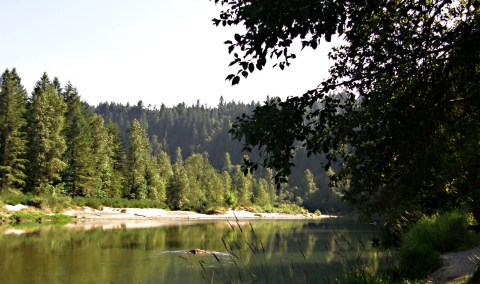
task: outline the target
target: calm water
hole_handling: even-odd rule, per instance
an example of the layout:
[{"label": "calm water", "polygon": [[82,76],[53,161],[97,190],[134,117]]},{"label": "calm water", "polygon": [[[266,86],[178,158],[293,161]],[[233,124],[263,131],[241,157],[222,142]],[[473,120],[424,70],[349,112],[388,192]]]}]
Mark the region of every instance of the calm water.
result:
[{"label": "calm water", "polygon": [[[100,226],[57,226],[23,227],[0,226],[0,283],[212,283],[239,282],[300,283],[329,283],[342,269],[360,261],[366,263],[375,270],[379,263],[379,254],[369,243],[373,236],[377,235],[377,227],[347,218],[313,220],[289,220],[232,222],[222,221],[188,223],[184,222],[149,224],[150,228],[129,228],[141,225],[131,223]],[[212,251],[216,254],[194,255],[184,252],[196,248]]]}]

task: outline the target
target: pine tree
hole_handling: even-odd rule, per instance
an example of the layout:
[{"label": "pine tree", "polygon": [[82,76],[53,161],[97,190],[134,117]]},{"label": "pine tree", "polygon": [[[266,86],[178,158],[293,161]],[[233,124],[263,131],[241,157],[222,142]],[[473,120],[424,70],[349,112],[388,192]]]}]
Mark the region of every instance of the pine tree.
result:
[{"label": "pine tree", "polygon": [[256,205],[263,206],[270,204],[271,200],[268,191],[268,183],[266,179],[262,178],[260,178],[255,188],[254,197],[254,202]]},{"label": "pine tree", "polygon": [[129,190],[131,198],[142,199],[147,199],[147,182],[145,178],[147,165],[150,159],[150,145],[144,129],[143,129],[138,120],[134,120],[131,125],[128,131],[128,143],[129,145],[127,157],[127,177],[126,181],[127,185],[127,190]]},{"label": "pine tree", "polygon": [[179,147],[178,147],[176,149],[175,155],[176,153],[175,158],[175,164],[178,165],[183,166],[183,165],[182,149]]},{"label": "pine tree", "polygon": [[67,106],[65,118],[65,126],[64,133],[67,148],[64,155],[64,159],[67,164],[63,176],[63,180],[66,186],[66,191],[73,196],[83,196],[88,195],[94,191],[95,187],[95,161],[93,151],[93,139],[90,124],[90,115],[83,110],[83,105],[76,89],[69,83],[67,83],[63,96]]},{"label": "pine tree", "polygon": [[304,172],[304,186],[303,184],[304,190],[304,199],[306,199],[317,191],[318,191],[318,187],[317,187],[315,182],[315,178],[311,170],[307,169]]},{"label": "pine tree", "polygon": [[62,158],[62,156],[66,148],[65,140],[62,134],[64,123],[64,115],[66,107],[61,97],[57,92],[54,85],[49,80],[48,76],[45,72],[40,80],[36,83],[28,110],[28,131],[29,138],[27,156],[29,161],[28,166],[28,189],[36,193],[44,193],[53,191],[53,186],[57,184],[61,181],[61,174],[66,165]]},{"label": "pine tree", "polygon": [[224,170],[221,174],[222,185],[224,189],[224,199],[227,206],[231,207],[235,207],[237,204],[237,199],[236,195],[232,190],[232,179],[229,172]]},{"label": "pine tree", "polygon": [[95,168],[95,175],[94,173],[95,186],[92,191],[88,195],[92,196],[103,197],[108,196],[108,193],[112,191],[111,187],[113,175],[113,158],[114,154],[113,152],[114,148],[110,146],[112,137],[109,134],[105,126],[103,118],[97,115],[90,116],[90,127],[93,139],[92,150],[94,158]]},{"label": "pine tree", "polygon": [[213,167],[210,163],[208,159],[204,159],[204,186],[206,189],[206,196],[207,204],[211,207],[225,206],[225,191],[223,187],[223,184],[221,176]]},{"label": "pine tree", "polygon": [[27,141],[24,129],[26,122],[24,117],[26,109],[27,99],[27,93],[21,84],[21,80],[14,68],[11,72],[7,69],[2,75],[0,83],[0,191],[4,191],[8,189],[23,189],[26,180],[25,169],[26,161],[24,157],[26,150],[26,145]]},{"label": "pine tree", "polygon": [[322,206],[325,206],[327,198],[327,192],[324,192],[323,196],[320,196],[318,187],[315,182],[315,177],[312,172],[308,169],[304,170],[303,190],[303,194],[302,198],[304,201],[303,203],[305,207],[312,210],[316,209],[323,208]]},{"label": "pine tree", "polygon": [[176,163],[173,168],[173,175],[168,185],[167,190],[167,201],[169,205],[172,209],[188,209],[184,204],[190,204],[190,198],[187,193],[189,186],[189,181],[184,167],[180,164]]},{"label": "pine tree", "polygon": [[185,170],[189,181],[189,186],[187,192],[189,203],[183,203],[184,207],[188,207],[191,209],[197,209],[205,202],[205,198],[206,188],[202,185],[204,170],[203,156],[200,154],[193,154],[185,160],[184,165]]},{"label": "pine tree", "polygon": [[166,152],[162,152],[157,156],[158,162],[158,169],[160,176],[167,185],[170,179],[173,175],[173,171],[171,163],[170,158]]},{"label": "pine tree", "polygon": [[247,206],[251,204],[252,194],[252,177],[250,174],[246,176],[243,173],[240,166],[236,165],[234,168],[232,176],[232,190],[236,193],[239,206],[240,205]]},{"label": "pine tree", "polygon": [[232,168],[231,158],[230,157],[230,153],[226,152],[224,158],[223,166],[223,170],[226,171],[230,172]]},{"label": "pine tree", "polygon": [[111,122],[110,122],[105,126],[109,136],[109,143],[108,147],[111,151],[110,164],[111,172],[112,170],[110,184],[106,185],[105,191],[109,197],[121,197],[125,195],[124,190],[126,157],[124,145],[122,141],[122,137],[119,129],[117,125]]},{"label": "pine tree", "polygon": [[166,199],[166,182],[162,178],[158,170],[158,160],[153,157],[151,157],[147,165],[145,178],[147,185],[147,195],[149,199],[162,201],[163,203]]}]

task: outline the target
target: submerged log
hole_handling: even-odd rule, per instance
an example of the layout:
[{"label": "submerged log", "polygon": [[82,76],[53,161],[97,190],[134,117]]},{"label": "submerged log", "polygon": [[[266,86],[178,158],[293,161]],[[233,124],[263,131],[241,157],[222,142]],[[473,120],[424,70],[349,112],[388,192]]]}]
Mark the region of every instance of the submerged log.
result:
[{"label": "submerged log", "polygon": [[188,253],[195,254],[207,254],[208,252],[208,251],[201,249],[200,249],[196,248],[198,249],[193,249],[188,251]]}]

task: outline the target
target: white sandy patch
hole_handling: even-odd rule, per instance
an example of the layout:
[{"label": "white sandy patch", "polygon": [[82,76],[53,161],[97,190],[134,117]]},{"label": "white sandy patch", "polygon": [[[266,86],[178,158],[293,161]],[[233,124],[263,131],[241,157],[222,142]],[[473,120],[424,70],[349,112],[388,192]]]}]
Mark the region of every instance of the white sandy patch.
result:
[{"label": "white sandy patch", "polygon": [[117,208],[105,207],[101,210],[91,209],[93,208],[85,207],[83,209],[77,210],[68,210],[63,214],[75,217],[79,219],[86,219],[121,220],[150,220],[157,219],[208,220],[217,220],[222,219],[229,220],[237,218],[241,219],[318,219],[328,217],[334,217],[325,215],[319,216],[311,215],[307,216],[300,214],[265,213],[254,213],[243,210],[228,210],[226,213],[217,215],[210,215],[187,211],[170,211],[162,209],[152,208]]},{"label": "white sandy patch", "polygon": [[3,233],[6,235],[21,235],[25,233],[26,233],[26,231],[21,229],[10,228],[6,229]]},{"label": "white sandy patch", "polygon": [[28,208],[28,206],[22,204],[19,204],[15,205],[5,205],[5,208],[9,211],[18,211],[22,210],[26,208]]}]

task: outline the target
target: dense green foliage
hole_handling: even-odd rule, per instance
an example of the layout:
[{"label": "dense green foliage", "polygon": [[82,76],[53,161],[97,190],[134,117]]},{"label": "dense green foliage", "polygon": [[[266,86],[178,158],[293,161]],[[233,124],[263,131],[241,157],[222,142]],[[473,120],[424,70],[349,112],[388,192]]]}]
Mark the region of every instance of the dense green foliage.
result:
[{"label": "dense green foliage", "polygon": [[67,110],[65,114],[65,125],[64,132],[66,143],[69,146],[64,154],[64,159],[67,165],[63,173],[63,181],[69,190],[69,194],[74,195],[84,195],[92,190],[95,186],[95,179],[96,175],[95,168],[95,159],[93,151],[93,144],[94,142],[90,125],[91,117],[89,113],[84,108],[76,89],[68,83],[63,94],[67,106]]},{"label": "dense green foliage", "polygon": [[28,168],[27,190],[36,193],[53,193],[53,186],[61,181],[61,174],[66,166],[62,156],[66,149],[65,137],[62,134],[64,126],[64,114],[66,107],[61,97],[57,92],[56,88],[45,72],[37,83],[32,94],[28,107],[27,116],[27,124],[28,146],[27,150]]},{"label": "dense green foliage", "polygon": [[25,133],[25,129],[26,123],[25,114],[27,103],[27,93],[21,84],[21,80],[14,68],[11,72],[7,69],[2,75],[0,81],[1,85],[0,90],[0,191],[5,191],[9,189],[17,189],[22,188],[25,184],[26,161],[24,157],[26,150],[27,139]]},{"label": "dense green foliage", "polygon": [[315,160],[308,160],[304,151],[299,148],[297,158],[299,162],[298,171],[294,171],[289,184],[276,189],[273,182],[273,172],[269,169],[245,176],[240,166],[241,144],[231,140],[228,131],[234,118],[244,112],[250,112],[257,104],[225,103],[222,98],[216,108],[210,108],[199,104],[189,107],[182,104],[172,108],[163,106],[159,109],[143,106],[141,101],[135,106],[102,103],[94,109],[82,101],[76,88],[69,82],[63,88],[56,77],[52,82],[45,73],[35,86],[32,96],[28,97],[15,70],[6,70],[2,77],[0,93],[1,109],[3,122],[0,126],[0,148],[5,155],[1,156],[0,170],[2,185],[1,192],[5,195],[21,192],[31,194],[17,196],[22,203],[56,211],[71,204],[78,205],[85,204],[100,208],[103,202],[107,204],[126,204],[127,199],[134,200],[139,204],[128,204],[137,207],[152,206],[206,212],[216,212],[218,208],[244,207],[254,211],[287,212],[301,212],[300,206],[305,206],[312,211],[333,212],[348,210],[339,200],[339,190],[333,190],[327,187],[327,175],[322,172]]},{"label": "dense green foliage", "polygon": [[[292,53],[296,45],[316,49],[322,40],[330,41],[334,35],[344,39],[330,54],[333,64],[330,70],[330,77],[304,94],[296,94],[284,101],[273,100],[238,119],[233,125],[232,134],[245,142],[245,150],[258,149],[262,158],[244,161],[246,170],[254,170],[260,166],[273,167],[278,182],[290,175],[295,148],[301,143],[310,155],[322,153],[326,156],[325,168],[337,168],[331,184],[346,188],[344,198],[368,216],[376,214],[388,217],[390,224],[413,223],[418,216],[456,207],[468,206],[476,219],[480,221],[480,169],[479,165],[480,119],[480,1],[393,1],[389,0],[369,1],[285,1],[281,0],[249,1],[214,0],[225,8],[213,23],[217,25],[238,25],[246,28],[226,43],[233,58],[232,65],[238,66],[238,72],[227,77],[234,85],[253,72],[265,68],[268,59],[282,69],[291,64],[296,55]],[[414,219],[403,222],[408,216]]]},{"label": "dense green foliage", "polygon": [[468,230],[468,226],[472,224],[473,218],[468,219],[467,214],[455,211],[440,215],[436,215],[432,217],[423,217],[405,233],[402,240],[402,244],[398,252],[399,266],[401,273],[405,276],[415,278],[424,277],[438,268],[442,265],[442,261],[440,257],[440,253],[468,248],[478,241],[478,236],[474,235],[475,233]]}]

